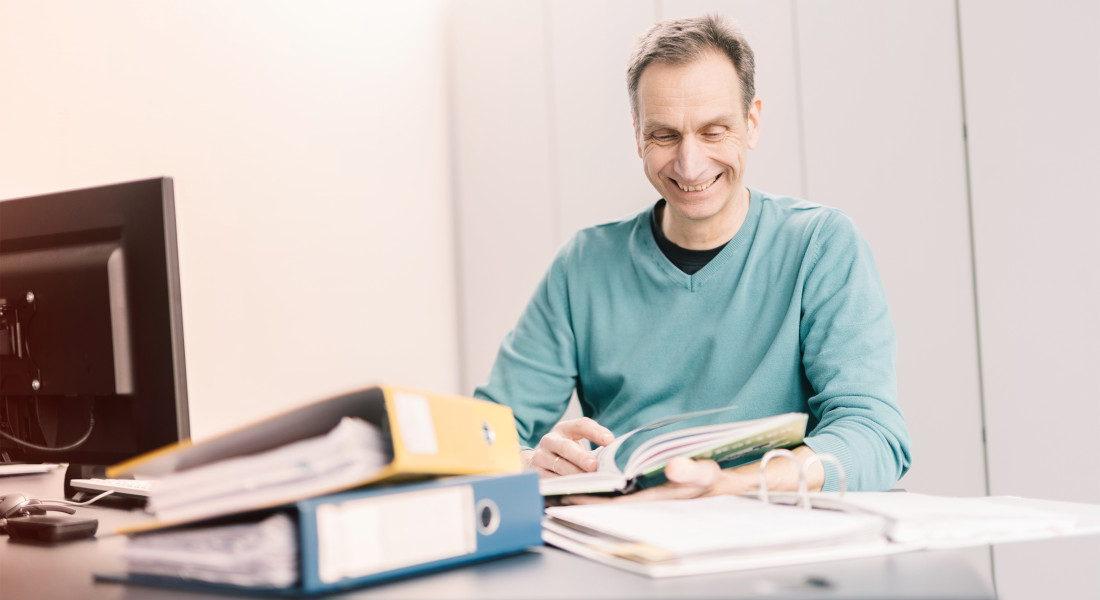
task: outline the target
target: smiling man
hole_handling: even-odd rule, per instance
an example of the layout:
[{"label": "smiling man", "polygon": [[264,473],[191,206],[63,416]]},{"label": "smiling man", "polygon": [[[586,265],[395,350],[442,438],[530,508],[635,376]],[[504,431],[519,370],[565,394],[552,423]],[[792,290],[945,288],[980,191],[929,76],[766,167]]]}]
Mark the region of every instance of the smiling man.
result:
[{"label": "smiling man", "polygon": [[[746,187],[747,158],[760,137],[762,101],[755,94],[753,53],[736,26],[717,16],[659,22],[639,39],[626,74],[635,136],[645,175],[662,198],[634,217],[580,231],[560,250],[513,331],[505,338],[488,380],[474,395],[512,406],[525,449],[524,462],[547,477],[595,470],[596,461],[585,440],[601,446],[624,433],[663,416],[733,405],[742,419],[792,412],[810,414],[804,445],[793,450],[802,464],[817,452],[834,455],[845,469],[849,490],[890,489],[909,467],[909,435],[896,398],[896,340],[882,285],[868,245],[849,218],[839,210]],[[745,492],[759,484],[756,464],[721,470],[715,462],[677,459],[665,469],[669,482],[622,498],[635,500]],[[800,466],[786,460],[768,463],[770,489],[796,488]],[[837,489],[838,475],[815,460],[807,470],[810,489]],[[575,389],[585,418],[559,422]],[[574,497],[572,502],[601,501],[597,498]]]}]

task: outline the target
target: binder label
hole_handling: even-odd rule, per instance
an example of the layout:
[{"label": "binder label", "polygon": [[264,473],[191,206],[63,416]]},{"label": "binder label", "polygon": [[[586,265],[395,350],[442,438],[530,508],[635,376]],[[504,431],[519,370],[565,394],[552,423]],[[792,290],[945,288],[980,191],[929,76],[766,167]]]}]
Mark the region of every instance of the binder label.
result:
[{"label": "binder label", "polygon": [[408,393],[397,393],[394,397],[397,421],[406,450],[411,454],[436,455],[439,451],[430,406],[427,398],[420,395]]},{"label": "binder label", "polygon": [[346,578],[354,578],[473,553],[477,550],[477,538],[473,488],[469,484],[429,490],[382,495],[319,506],[317,510],[319,577],[324,583],[334,583]]}]

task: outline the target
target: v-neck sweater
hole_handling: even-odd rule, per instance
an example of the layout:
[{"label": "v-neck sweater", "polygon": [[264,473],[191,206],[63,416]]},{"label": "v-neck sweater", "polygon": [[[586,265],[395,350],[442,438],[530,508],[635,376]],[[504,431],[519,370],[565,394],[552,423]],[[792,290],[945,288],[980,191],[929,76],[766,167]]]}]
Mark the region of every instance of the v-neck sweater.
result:
[{"label": "v-neck sweater", "polygon": [[[742,419],[749,419],[796,411],[810,414],[804,443],[818,453],[833,454],[845,469],[849,490],[887,490],[893,486],[910,465],[910,439],[897,398],[896,370],[897,342],[883,287],[868,244],[845,212],[798,199],[772,195],[750,188],[750,205],[744,222],[730,242],[702,268],[690,275],[677,268],[659,249],[650,227],[653,205],[633,217],[581,230],[561,248],[513,330],[505,337],[488,379],[474,395],[512,407],[522,443],[533,448],[563,414],[574,389],[584,414],[620,435],[663,416],[734,405]],[[827,464],[825,490],[838,488],[837,471]]]}]

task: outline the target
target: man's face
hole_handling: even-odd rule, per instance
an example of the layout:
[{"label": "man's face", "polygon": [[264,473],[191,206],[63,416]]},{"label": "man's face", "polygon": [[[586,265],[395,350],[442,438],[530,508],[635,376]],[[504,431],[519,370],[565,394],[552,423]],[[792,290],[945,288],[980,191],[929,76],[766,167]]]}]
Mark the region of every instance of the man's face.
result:
[{"label": "man's face", "polygon": [[739,79],[732,62],[724,55],[708,52],[695,61],[680,65],[653,63],[644,70],[638,85],[638,102],[634,123],[639,152],[647,178],[667,202],[667,218],[680,227],[724,222],[737,208],[739,196],[746,194],[742,181],[748,149],[756,148],[759,132],[760,99],[754,99],[748,115],[744,113]]}]

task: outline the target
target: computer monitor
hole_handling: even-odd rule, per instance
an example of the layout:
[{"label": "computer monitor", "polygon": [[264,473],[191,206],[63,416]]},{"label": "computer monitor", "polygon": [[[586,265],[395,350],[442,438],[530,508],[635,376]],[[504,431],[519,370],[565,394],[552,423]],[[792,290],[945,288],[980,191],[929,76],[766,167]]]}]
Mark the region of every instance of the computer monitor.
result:
[{"label": "computer monitor", "polygon": [[101,468],[190,437],[172,179],[159,178],[113,185],[0,201],[0,461],[70,463],[67,478],[96,476]]}]

